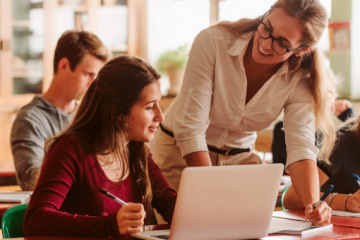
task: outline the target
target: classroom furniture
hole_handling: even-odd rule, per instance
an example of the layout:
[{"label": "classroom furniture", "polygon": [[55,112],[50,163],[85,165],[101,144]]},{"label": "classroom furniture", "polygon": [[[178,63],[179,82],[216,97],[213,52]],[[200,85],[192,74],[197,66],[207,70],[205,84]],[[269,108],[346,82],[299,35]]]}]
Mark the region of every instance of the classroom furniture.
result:
[{"label": "classroom furniture", "polygon": [[0,186],[17,185],[15,168],[14,163],[11,161],[7,161],[5,162],[0,162]]},{"label": "classroom furniture", "polygon": [[284,185],[286,186],[282,188],[284,189],[281,191],[281,197],[280,195],[281,203],[282,211],[286,211],[288,210],[284,208],[283,204],[283,200],[286,192],[291,185]]},{"label": "classroom furniture", "polygon": [[[354,228],[360,229],[360,218],[352,217],[346,217],[336,216],[332,216],[331,219],[331,223],[335,226],[343,227]],[[304,218],[304,211],[302,210],[291,210],[286,212],[285,211],[273,213],[278,217],[289,218],[298,218],[299,220]]]},{"label": "classroom furniture", "polygon": [[[260,238],[263,240],[301,240],[305,239],[309,240],[322,239],[327,239],[331,238],[333,240],[356,239],[360,239],[360,228],[353,228],[338,226],[334,226],[333,228],[328,230],[302,236],[298,235],[283,235],[273,234],[264,238]],[[109,239],[107,238],[93,238],[71,237],[49,237],[34,237],[14,238],[17,240],[94,240]],[[147,227],[147,229],[158,230],[169,229],[169,225],[159,225]],[[127,237],[117,238],[117,239],[128,240],[134,240],[137,238]]]},{"label": "classroom furniture", "polygon": [[[12,207],[15,206],[19,205],[19,203],[0,203],[0,223],[1,221],[3,216],[6,211],[7,210]],[[22,191],[22,190],[19,185],[16,185],[12,186],[4,186],[0,187],[0,192],[13,191]]]},{"label": "classroom furniture", "polygon": [[9,238],[24,237],[23,226],[24,219],[27,207],[28,207],[28,203],[24,204],[22,204],[14,206],[8,209],[4,214],[2,218],[1,223],[2,234],[4,239]]}]

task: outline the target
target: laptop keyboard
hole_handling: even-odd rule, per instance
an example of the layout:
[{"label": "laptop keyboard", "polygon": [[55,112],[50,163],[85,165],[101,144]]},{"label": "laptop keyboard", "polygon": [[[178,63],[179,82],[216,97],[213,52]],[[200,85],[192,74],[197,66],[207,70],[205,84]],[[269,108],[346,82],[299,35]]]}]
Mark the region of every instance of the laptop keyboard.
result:
[{"label": "laptop keyboard", "polygon": [[169,239],[169,235],[167,234],[163,235],[151,235],[151,237],[156,238],[167,240]]}]

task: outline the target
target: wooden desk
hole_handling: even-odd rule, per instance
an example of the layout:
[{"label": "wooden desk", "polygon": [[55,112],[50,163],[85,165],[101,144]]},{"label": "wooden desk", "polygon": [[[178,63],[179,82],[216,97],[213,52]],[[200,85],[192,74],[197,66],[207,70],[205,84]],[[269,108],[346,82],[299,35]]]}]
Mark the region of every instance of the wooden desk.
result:
[{"label": "wooden desk", "polygon": [[[331,222],[334,226],[338,226],[347,227],[356,228],[360,229],[360,218],[341,217],[339,216],[332,216],[331,221]],[[304,219],[304,211],[302,210],[292,210],[294,211],[282,212],[275,212],[276,216],[286,218],[298,218],[299,220]]]},{"label": "wooden desk", "polygon": [[[308,234],[303,236],[299,235],[286,235],[272,234],[264,238],[260,238],[263,240],[278,240],[276,239],[285,240],[300,240],[331,239],[341,240],[346,239],[360,239],[360,226],[358,228],[339,226],[333,225],[335,226],[331,229],[312,234]],[[109,239],[107,238],[91,238],[69,237],[27,237],[23,238],[14,238],[20,240],[92,240]],[[169,229],[169,225],[160,225],[156,226],[146,227],[146,230],[158,230]],[[300,216],[304,216],[304,213],[300,214],[300,211],[290,211],[287,213],[293,213]],[[131,237],[122,237],[121,239],[125,240],[136,239]]]},{"label": "wooden desk", "polygon": [[13,161],[7,161],[3,162],[0,162],[0,186],[11,185],[15,185],[17,184],[16,179],[16,175],[14,163]]}]

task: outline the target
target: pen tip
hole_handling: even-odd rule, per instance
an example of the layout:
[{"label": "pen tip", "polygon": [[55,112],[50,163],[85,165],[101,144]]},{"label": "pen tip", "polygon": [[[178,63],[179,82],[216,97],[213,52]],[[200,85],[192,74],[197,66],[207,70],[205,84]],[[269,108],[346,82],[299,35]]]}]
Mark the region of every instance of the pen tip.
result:
[{"label": "pen tip", "polygon": [[102,189],[100,189],[100,192],[104,194],[108,193],[105,191],[107,190]]}]

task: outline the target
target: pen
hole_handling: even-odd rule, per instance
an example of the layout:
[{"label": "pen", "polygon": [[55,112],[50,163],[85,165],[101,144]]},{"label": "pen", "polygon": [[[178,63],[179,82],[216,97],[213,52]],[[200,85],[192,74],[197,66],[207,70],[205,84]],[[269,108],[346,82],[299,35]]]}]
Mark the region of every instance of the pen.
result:
[{"label": "pen", "polygon": [[360,187],[360,180],[359,176],[354,173],[353,176],[359,185]]},{"label": "pen", "polygon": [[128,205],[127,203],[119,198],[118,198],[112,194],[107,191],[103,189],[100,189],[100,192],[105,195],[119,203],[119,204],[124,205]]},{"label": "pen", "polygon": [[[328,196],[331,192],[333,188],[333,185],[330,185],[329,187],[322,196],[318,202],[314,205],[313,210],[315,210],[315,208],[319,206]],[[306,222],[306,219],[303,221]]]}]

